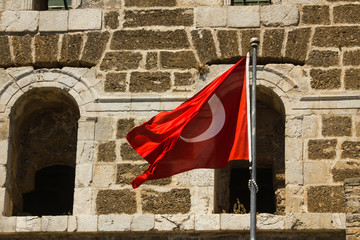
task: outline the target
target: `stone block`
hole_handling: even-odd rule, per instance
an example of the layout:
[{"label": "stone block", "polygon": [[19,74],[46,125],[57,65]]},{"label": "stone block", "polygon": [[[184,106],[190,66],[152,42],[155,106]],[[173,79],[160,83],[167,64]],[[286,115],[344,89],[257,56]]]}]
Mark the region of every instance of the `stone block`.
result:
[{"label": "stone block", "polygon": [[35,61],[34,65],[37,67],[46,68],[50,68],[57,67],[58,65],[57,59],[58,53],[58,49],[59,35],[55,34],[50,34],[48,35],[36,35],[35,38]]},{"label": "stone block", "polygon": [[68,223],[68,216],[43,216],[42,219],[42,223],[41,230],[44,232],[65,232],[67,231]]},{"label": "stone block", "polygon": [[306,64],[316,67],[323,67],[338,66],[339,64],[340,57],[338,52],[337,51],[325,50],[327,51],[316,50],[312,50],[309,54]]},{"label": "stone block", "polygon": [[331,215],[333,214],[327,213],[293,213],[288,215],[287,215],[286,219],[285,226],[286,229],[299,230],[310,230],[331,229]]},{"label": "stone block", "polygon": [[[31,46],[32,40],[33,39],[29,34],[22,36],[12,36],[11,39],[12,46],[14,58],[14,62],[16,66],[20,66],[31,65],[32,63],[32,50]],[[4,44],[0,46],[4,47]],[[6,54],[6,49],[5,52]]]},{"label": "stone block", "polygon": [[309,140],[308,145],[308,158],[313,160],[320,159],[334,159],[336,155],[336,150],[337,140],[335,139],[327,140]]},{"label": "stone block", "polygon": [[125,6],[128,7],[171,7],[176,6],[176,0],[125,0]]},{"label": "stone block", "polygon": [[119,119],[117,123],[117,130],[116,137],[119,138],[125,138],[127,134],[131,129],[135,127],[135,123],[133,118],[128,118],[130,119]]},{"label": "stone block", "polygon": [[258,6],[229,6],[228,9],[228,14],[227,23],[228,27],[245,28],[256,27],[260,27],[260,7]]},{"label": "stone block", "polygon": [[13,64],[11,59],[10,50],[9,37],[7,36],[0,36],[0,67],[8,67],[12,65]]},{"label": "stone block", "polygon": [[95,125],[95,121],[91,119],[92,120],[84,121],[79,121],[78,126],[78,140],[94,140]]},{"label": "stone block", "polygon": [[354,50],[344,51],[343,62],[344,65],[347,66],[359,66],[360,64],[360,49],[356,49],[358,50]]},{"label": "stone block", "polygon": [[[248,52],[252,53],[252,50],[250,44],[250,39],[254,37],[256,37],[260,39],[260,30],[242,30],[241,32],[240,30],[241,36],[241,56],[246,56],[247,51]],[[260,43],[260,47],[262,44],[263,43]]]},{"label": "stone block", "polygon": [[220,214],[220,224],[221,230],[249,230],[250,228],[250,218],[249,214]]},{"label": "stone block", "polygon": [[7,140],[2,140],[4,141],[0,141],[0,150],[1,148],[0,155],[0,164],[2,165],[6,165],[8,161],[8,146],[9,144]]},{"label": "stone block", "polygon": [[343,116],[324,116],[322,120],[322,132],[323,136],[351,136],[352,134],[352,121],[351,117]]},{"label": "stone block", "polygon": [[76,232],[77,230],[77,217],[75,216],[68,216],[68,222],[67,231],[70,232]]},{"label": "stone block", "polygon": [[199,7],[195,8],[195,25],[198,27],[225,27],[227,23],[227,17],[226,19],[227,13],[227,8],[221,7],[210,7],[206,6],[208,7]]},{"label": "stone block", "polygon": [[91,188],[75,188],[74,193],[74,197],[73,214],[77,216],[78,215],[86,215],[93,214],[93,210],[92,212],[93,206],[93,193]]},{"label": "stone block", "polygon": [[128,144],[126,143],[121,146],[120,153],[122,160],[126,160],[124,161],[131,160],[143,160],[143,158]]},{"label": "stone block", "polygon": [[77,141],[77,154],[76,159],[77,163],[93,163],[94,161],[94,150],[95,146],[93,141]]},{"label": "stone block", "polygon": [[282,49],[284,38],[284,30],[282,29],[273,29],[269,30],[265,30],[264,34],[264,38],[262,48],[261,56],[266,59],[271,60],[277,61],[282,60]]},{"label": "stone block", "polygon": [[212,31],[208,30],[193,30],[192,32],[191,30],[192,41],[194,45],[201,63],[207,63],[215,60],[218,59],[214,39],[212,33]]},{"label": "stone block", "polygon": [[119,71],[124,70],[135,69],[139,68],[140,62],[143,58],[141,53],[137,52],[107,52],[101,63],[100,68],[102,70],[110,70]]},{"label": "stone block", "polygon": [[93,175],[93,164],[91,163],[85,163],[81,164],[77,164],[76,166],[75,183],[75,187],[87,187],[91,184]]},{"label": "stone block", "polygon": [[197,62],[194,54],[193,51],[181,51],[179,52],[160,52],[160,59],[161,67],[165,69],[173,69],[171,68],[180,69],[185,69],[194,68]]},{"label": "stone block", "polygon": [[143,213],[162,214],[180,214],[178,213],[184,214],[189,212],[191,207],[191,198],[189,189],[173,189],[167,192],[159,192],[152,190],[148,189],[141,192],[142,204],[142,209]]},{"label": "stone block", "polygon": [[39,16],[39,12],[37,11],[6,11],[1,14],[0,29],[0,31],[7,32],[36,32],[38,29]]},{"label": "stone block", "polygon": [[329,6],[323,5],[305,5],[302,10],[302,23],[305,24],[314,24],[325,25],[330,24],[330,17]]},{"label": "stone block", "polygon": [[60,64],[63,66],[72,66],[76,67],[79,66],[79,62],[81,50],[83,45],[83,35],[81,34],[64,34],[62,41],[60,57]]},{"label": "stone block", "polygon": [[205,214],[207,215],[196,214],[195,217],[195,230],[200,231],[213,231],[220,230],[220,214]]},{"label": "stone block", "polygon": [[105,23],[105,27],[112,29],[117,29],[119,26],[119,16],[120,16],[118,11],[111,11],[106,13],[105,14],[104,19]]},{"label": "stone block", "polygon": [[288,184],[286,188],[286,197],[285,195],[286,200],[286,204],[285,208],[287,213],[298,213],[305,212],[306,207],[304,203],[304,198],[305,200],[304,193],[304,187],[297,185],[292,185]]},{"label": "stone block", "polygon": [[327,184],[329,176],[329,171],[327,163],[320,161],[317,161],[313,162],[304,162],[304,183],[305,185],[309,185],[314,184],[323,185]]},{"label": "stone block", "polygon": [[94,173],[93,182],[94,186],[101,188],[107,188],[112,184],[114,183],[115,179],[116,170],[115,165],[111,164],[95,164],[94,167]]},{"label": "stone block", "polygon": [[155,223],[154,230],[163,231],[176,231],[181,230],[179,231],[194,230],[195,228],[195,224],[194,219],[195,221],[195,215],[185,215],[177,214],[175,215],[155,215]]},{"label": "stone block", "polygon": [[39,31],[42,32],[64,32],[68,30],[68,16],[69,11],[40,11],[39,20]]},{"label": "stone block", "polygon": [[341,80],[340,77],[341,73],[341,69],[332,69],[328,70],[318,69],[311,69],[310,72],[311,80],[310,84],[313,89],[319,90],[332,89],[336,89],[340,88],[341,84]]},{"label": "stone block", "polygon": [[222,59],[237,58],[239,57],[239,46],[238,31],[230,30],[220,30],[216,32],[216,33],[219,44],[220,51]]},{"label": "stone block", "polygon": [[194,20],[194,16],[193,9],[184,9],[179,8],[175,9],[162,9],[140,10],[129,10],[125,11],[124,22],[123,27],[131,27],[154,26],[189,26],[193,25]]},{"label": "stone block", "polygon": [[160,55],[156,52],[148,52],[146,55],[146,63],[145,68],[148,70],[153,70],[158,69],[158,55]]},{"label": "stone block", "polygon": [[107,73],[104,85],[104,88],[105,92],[125,92],[126,90],[127,85],[126,78],[126,73]]},{"label": "stone block", "polygon": [[360,178],[360,162],[355,160],[353,161],[341,161],[337,162],[335,166],[332,168],[332,172],[333,180],[336,182],[341,182],[345,180],[345,179],[354,178]]},{"label": "stone block", "polygon": [[135,192],[128,189],[124,189],[122,190],[100,190],[97,195],[96,200],[96,210],[97,214],[133,214],[137,212],[137,206]]},{"label": "stone block", "polygon": [[185,30],[164,31],[156,30],[120,30],[114,32],[110,47],[113,50],[131,50],[140,49],[144,50],[159,49],[186,49],[190,47]]},{"label": "stone block", "polygon": [[319,27],[315,28],[315,32],[313,37],[312,44],[319,47],[337,47],[335,48],[344,47],[351,47],[360,46],[360,26],[337,26],[335,27]]},{"label": "stone block", "polygon": [[101,215],[99,216],[99,220],[98,227],[99,231],[107,231],[111,232],[126,231],[130,231],[132,222],[134,217],[130,215],[120,214],[122,215]]},{"label": "stone block", "polygon": [[7,170],[6,165],[0,165],[0,188],[6,187],[5,186],[5,185],[7,177]]},{"label": "stone block", "polygon": [[17,217],[0,217],[0,231],[2,234],[7,233],[12,233],[16,232],[16,227]]},{"label": "stone block", "polygon": [[360,142],[358,141],[344,141],[341,146],[341,150],[342,150],[341,154],[341,158],[359,159],[360,157]]},{"label": "stone block", "polygon": [[195,81],[193,76],[192,74],[188,72],[184,73],[179,73],[175,72],[174,75],[175,79],[174,80],[174,86],[185,86],[194,84]]},{"label": "stone block", "polygon": [[270,5],[268,6],[262,6],[261,9],[261,19],[262,25],[269,27],[288,26],[294,26],[298,25],[299,19],[299,11],[297,7],[293,5]]},{"label": "stone block", "polygon": [[170,73],[164,72],[132,72],[130,78],[130,92],[164,92],[170,89],[171,86]]},{"label": "stone block", "polygon": [[286,179],[285,177],[286,183],[287,184],[297,184],[302,185],[304,182],[303,162],[287,162],[286,165],[285,173]]},{"label": "stone block", "polygon": [[155,216],[153,215],[147,214],[143,214],[141,215],[135,215],[131,224],[131,231],[144,231],[144,232],[153,230],[155,225]]},{"label": "stone block", "polygon": [[341,213],[345,212],[345,198],[343,186],[312,186],[307,188],[308,210],[309,212],[328,213]]},{"label": "stone block", "polygon": [[319,129],[319,124],[320,120],[319,120],[318,116],[314,115],[310,115],[306,116],[307,115],[303,116],[302,127],[302,136],[304,137],[311,138],[318,137]]},{"label": "stone block", "polygon": [[276,215],[263,213],[258,216],[257,215],[257,220],[258,228],[266,230],[283,230],[285,227],[285,223],[284,216],[280,216]]},{"label": "stone block", "polygon": [[106,5],[104,6],[105,1],[101,1],[85,0],[78,0],[81,4],[81,8],[87,9],[91,8],[96,9],[106,8]]},{"label": "stone block", "polygon": [[[99,117],[97,120],[96,124],[95,122],[95,140],[99,141],[110,140],[114,138],[115,126],[115,119],[111,117]],[[115,144],[116,143],[112,144],[115,145]]]},{"label": "stone block", "polygon": [[333,10],[334,22],[337,23],[341,23],[356,24],[360,23],[360,17],[358,13],[360,12],[360,5],[356,4],[348,4],[344,5],[334,6]]},{"label": "stone block", "polygon": [[97,65],[105,50],[106,46],[107,43],[110,37],[110,36],[109,32],[88,32],[87,35],[87,40],[85,44],[81,59],[80,58],[80,63],[82,66],[91,67]]},{"label": "stone block", "polygon": [[100,30],[102,25],[102,11],[99,9],[71,9],[73,10],[69,10],[69,21],[68,19],[69,24],[68,29],[73,31],[80,30]]},{"label": "stone block", "polygon": [[41,230],[41,218],[40,218],[36,216],[28,216],[26,217],[17,217],[16,228],[16,232],[40,232]]},{"label": "stone block", "polygon": [[360,89],[360,84],[359,80],[360,76],[360,69],[347,69],[345,72],[344,80],[345,84],[345,89],[350,90],[356,90]]},{"label": "stone block", "polygon": [[108,142],[99,144],[98,157],[98,161],[101,162],[114,162],[116,159],[116,155],[115,151],[116,145],[114,141],[112,141]]},{"label": "stone block", "polygon": [[77,232],[94,232],[98,231],[98,216],[96,215],[81,215],[77,216],[78,223]]},{"label": "stone block", "polygon": [[333,213],[331,216],[331,224],[333,229],[346,229],[346,214],[344,213]]}]

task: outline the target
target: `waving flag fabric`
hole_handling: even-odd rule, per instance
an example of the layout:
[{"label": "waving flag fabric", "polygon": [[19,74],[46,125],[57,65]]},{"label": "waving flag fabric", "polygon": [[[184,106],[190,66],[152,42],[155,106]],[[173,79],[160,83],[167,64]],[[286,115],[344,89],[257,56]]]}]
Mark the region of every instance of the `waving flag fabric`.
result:
[{"label": "waving flag fabric", "polygon": [[165,178],[175,174],[198,168],[224,168],[230,160],[238,159],[249,160],[246,82],[246,58],[243,58],[227,71],[213,81],[193,97],[183,103],[173,111],[160,113],[148,121],[130,131],[127,136],[127,140],[131,145],[150,165],[143,174],[135,178],[132,182],[133,187],[137,189],[145,180]]}]

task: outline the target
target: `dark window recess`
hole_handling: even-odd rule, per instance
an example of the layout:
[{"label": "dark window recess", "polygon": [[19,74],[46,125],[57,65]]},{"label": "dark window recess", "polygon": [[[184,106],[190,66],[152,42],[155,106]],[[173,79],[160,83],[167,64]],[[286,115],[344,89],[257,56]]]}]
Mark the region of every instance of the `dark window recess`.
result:
[{"label": "dark window recess", "polygon": [[33,9],[36,10],[42,11],[43,10],[66,10],[70,9],[72,4],[72,0],[35,0],[33,5]]},{"label": "dark window recess", "polygon": [[[247,214],[250,210],[250,192],[248,188],[248,181],[250,178],[249,173],[249,169],[245,168],[231,168],[230,185],[230,208],[227,212],[233,212],[234,204],[237,209],[239,207],[236,205],[238,201],[245,207]],[[257,212],[264,213],[270,213],[272,214],[276,212],[275,203],[275,197],[273,185],[273,176],[271,168],[257,168],[257,184],[259,188],[259,192],[257,194]]]},{"label": "dark window recess", "polygon": [[231,3],[231,5],[236,5],[234,6],[239,5],[264,5],[271,4],[271,0],[232,0]]},{"label": "dark window recess", "polygon": [[34,216],[51,215],[71,215],[73,206],[74,185],[75,179],[75,171],[74,167],[57,165],[44,168],[36,172],[35,181],[35,188],[33,191],[23,194],[23,211]]}]

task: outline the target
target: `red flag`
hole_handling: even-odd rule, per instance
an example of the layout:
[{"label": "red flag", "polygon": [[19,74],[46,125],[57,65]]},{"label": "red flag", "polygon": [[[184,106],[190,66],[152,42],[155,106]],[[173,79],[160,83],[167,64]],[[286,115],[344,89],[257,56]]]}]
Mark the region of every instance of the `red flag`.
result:
[{"label": "red flag", "polygon": [[132,184],[135,189],[147,180],[169,177],[175,174],[198,168],[221,168],[226,167],[229,161],[235,159],[249,160],[247,110],[246,81],[246,58],[243,58],[232,67],[191,98],[172,111],[168,112],[162,112],[143,124],[132,129],[127,135],[127,140],[138,153],[149,162],[149,166],[144,173],[133,180]]}]

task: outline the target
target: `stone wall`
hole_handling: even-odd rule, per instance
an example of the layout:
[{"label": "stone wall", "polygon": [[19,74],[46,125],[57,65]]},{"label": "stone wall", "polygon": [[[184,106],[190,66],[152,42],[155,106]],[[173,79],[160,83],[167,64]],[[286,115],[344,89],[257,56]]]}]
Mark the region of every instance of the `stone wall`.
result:
[{"label": "stone wall", "polygon": [[346,207],[346,227],[347,225],[346,234],[346,240],[355,240],[360,239],[360,218],[359,220],[360,214],[360,179],[358,178],[353,178],[345,181],[345,185]]}]

